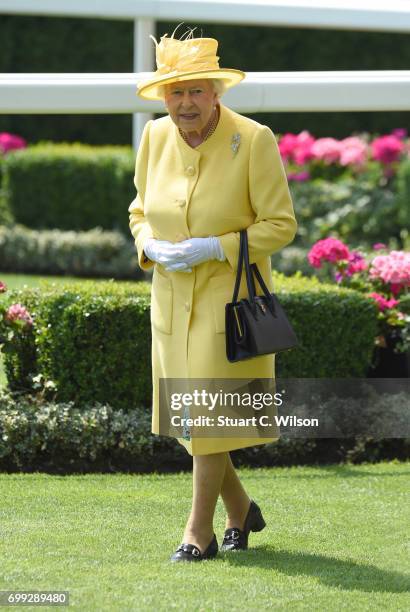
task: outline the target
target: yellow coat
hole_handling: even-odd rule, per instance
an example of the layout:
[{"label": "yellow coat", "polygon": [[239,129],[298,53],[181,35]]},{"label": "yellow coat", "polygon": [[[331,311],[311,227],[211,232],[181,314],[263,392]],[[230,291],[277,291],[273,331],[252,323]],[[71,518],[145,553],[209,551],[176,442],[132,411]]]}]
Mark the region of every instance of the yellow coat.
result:
[{"label": "yellow coat", "polygon": [[[159,378],[275,378],[275,354],[234,363],[227,361],[225,349],[225,303],[232,301],[239,247],[239,230],[247,228],[250,263],[256,262],[269,289],[273,290],[270,255],[291,242],[295,236],[297,225],[286,176],[275,137],[270,128],[237,113],[220,103],[221,114],[216,130],[210,137],[195,148],[186,144],[169,115],[147,122],[137,155],[134,181],[138,194],[129,207],[131,232],[135,240],[140,268],[147,271],[154,267],[151,294],[152,368],[153,399],[152,433],[159,434]],[[167,272],[164,267],[147,259],[141,246],[148,236],[167,241],[176,242],[192,237],[218,236],[228,260],[223,262],[212,260],[193,267],[191,272]],[[218,438],[194,437],[189,440],[177,438],[191,455],[215,453],[271,442],[279,438]],[[233,134],[241,135],[236,154],[231,147]],[[248,296],[244,272],[239,297]]]}]

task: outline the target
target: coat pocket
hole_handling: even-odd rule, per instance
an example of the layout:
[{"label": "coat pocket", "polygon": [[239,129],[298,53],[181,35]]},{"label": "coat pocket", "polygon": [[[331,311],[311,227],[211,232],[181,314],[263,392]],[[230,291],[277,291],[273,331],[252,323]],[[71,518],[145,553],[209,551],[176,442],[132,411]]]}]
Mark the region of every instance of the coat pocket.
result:
[{"label": "coat pocket", "polygon": [[233,288],[235,279],[230,275],[221,275],[212,277],[209,279],[211,291],[211,300],[216,333],[225,333],[225,306],[227,303],[232,301]]},{"label": "coat pocket", "polygon": [[152,280],[151,303],[151,322],[153,327],[159,331],[166,334],[172,334],[173,294],[172,280],[159,273],[156,267]]}]

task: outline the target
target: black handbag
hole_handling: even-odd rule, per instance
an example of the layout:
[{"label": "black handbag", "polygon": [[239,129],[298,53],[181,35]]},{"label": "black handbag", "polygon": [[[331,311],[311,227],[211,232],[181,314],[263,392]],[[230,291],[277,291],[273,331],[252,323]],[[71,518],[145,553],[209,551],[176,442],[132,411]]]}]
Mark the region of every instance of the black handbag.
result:
[{"label": "black handbag", "polygon": [[[278,299],[274,293],[270,293],[256,264],[249,264],[247,230],[240,230],[240,246],[237,273],[232,302],[226,304],[225,311],[226,343],[226,352],[228,360],[232,362],[249,359],[266,354],[275,353],[293,348],[298,345],[297,337]],[[249,298],[243,298],[237,301],[242,273],[243,262],[245,265],[246,279],[249,294]],[[263,291],[263,295],[256,295],[254,273]]]}]

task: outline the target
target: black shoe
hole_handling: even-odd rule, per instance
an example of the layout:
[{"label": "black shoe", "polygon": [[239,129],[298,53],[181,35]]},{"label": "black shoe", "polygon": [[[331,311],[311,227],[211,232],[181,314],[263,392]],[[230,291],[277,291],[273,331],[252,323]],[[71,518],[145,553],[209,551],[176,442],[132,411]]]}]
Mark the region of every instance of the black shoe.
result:
[{"label": "black shoe", "polygon": [[250,531],[257,532],[261,531],[266,525],[259,506],[251,499],[250,507],[246,517],[243,530],[235,527],[226,529],[225,532],[223,541],[220,550],[224,551],[237,550],[246,550],[248,547],[248,537]]},{"label": "black shoe", "polygon": [[209,545],[202,554],[200,550],[197,546],[190,544],[186,543],[182,543],[171,557],[171,562],[186,561],[199,561],[213,558],[217,555],[218,551],[218,545],[215,532],[213,538]]}]

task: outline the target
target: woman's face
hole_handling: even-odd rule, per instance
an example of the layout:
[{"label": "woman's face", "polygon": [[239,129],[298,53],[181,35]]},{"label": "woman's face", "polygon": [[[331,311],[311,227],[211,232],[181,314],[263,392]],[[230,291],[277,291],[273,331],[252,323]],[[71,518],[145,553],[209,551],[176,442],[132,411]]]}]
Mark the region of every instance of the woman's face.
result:
[{"label": "woman's face", "polygon": [[206,127],[210,119],[218,99],[218,94],[214,91],[212,82],[208,79],[193,79],[165,85],[165,104],[171,118],[175,124],[185,132],[196,132],[200,135],[202,130]]}]

